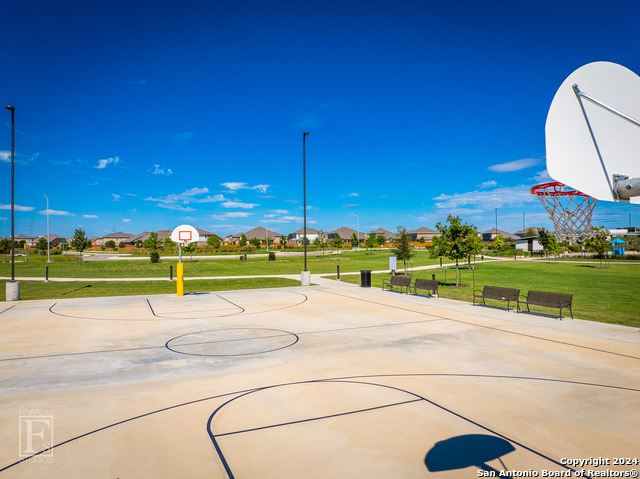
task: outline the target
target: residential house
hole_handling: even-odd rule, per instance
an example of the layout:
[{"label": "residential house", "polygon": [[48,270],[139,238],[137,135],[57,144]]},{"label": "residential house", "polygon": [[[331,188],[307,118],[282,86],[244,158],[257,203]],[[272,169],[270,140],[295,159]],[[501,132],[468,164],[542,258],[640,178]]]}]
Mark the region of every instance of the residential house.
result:
[{"label": "residential house", "polygon": [[24,240],[27,247],[34,246],[37,242],[39,237],[37,236],[30,236],[22,234],[19,234],[14,236],[14,240],[16,243]]},{"label": "residential house", "polygon": [[[303,244],[304,228],[301,228],[293,232],[288,235],[288,242],[293,243],[299,244]],[[319,230],[313,228],[307,227],[306,229],[306,233],[309,243],[313,243],[317,239],[320,232]]]},{"label": "residential house", "polygon": [[528,232],[532,233],[533,236],[537,236],[539,232],[539,228],[535,227],[528,227],[530,228],[523,229],[515,232],[514,235],[518,236],[519,238],[523,238],[527,237]]},{"label": "residential house", "polygon": [[526,251],[531,253],[538,252],[542,252],[543,248],[542,244],[534,237],[526,237],[515,240],[515,248],[519,250]]},{"label": "residential house", "polygon": [[[63,236],[61,235],[52,234],[48,235],[48,241],[51,247],[58,247],[64,243],[68,243],[67,239]],[[47,240],[47,235],[42,235],[38,238],[43,237]]]},{"label": "residential house", "polygon": [[281,233],[269,230],[268,230],[260,226],[243,233],[238,233],[225,237],[225,242],[235,245],[239,245],[242,235],[244,234],[248,242],[252,240],[250,239],[256,238],[262,242],[265,242],[268,238],[271,243],[280,243],[280,237],[283,236]]},{"label": "residential house", "polygon": [[95,245],[101,246],[106,244],[109,241],[114,241],[117,246],[122,242],[127,243],[133,235],[128,233],[118,232],[116,233],[111,233],[101,237],[98,237],[95,242]]},{"label": "residential house", "polygon": [[391,242],[397,238],[397,234],[391,232],[387,230],[382,228],[379,228],[371,232],[376,234],[376,236],[382,235],[389,242]]},{"label": "residential house", "polygon": [[407,232],[411,235],[411,240],[415,242],[420,241],[421,238],[424,238],[425,241],[429,242],[433,241],[433,237],[439,235],[439,232],[429,228],[425,227],[420,227],[420,228]]},{"label": "residential house", "polygon": [[353,235],[356,234],[361,241],[366,240],[366,234],[360,231],[359,237],[357,231],[348,227],[342,227],[328,233],[327,236],[328,241],[332,240],[337,236],[343,240],[343,241],[350,242]]},{"label": "residential house", "polygon": [[505,240],[510,239],[515,241],[521,238],[505,231],[493,228],[481,234],[482,241],[492,241],[498,236],[502,236]]}]

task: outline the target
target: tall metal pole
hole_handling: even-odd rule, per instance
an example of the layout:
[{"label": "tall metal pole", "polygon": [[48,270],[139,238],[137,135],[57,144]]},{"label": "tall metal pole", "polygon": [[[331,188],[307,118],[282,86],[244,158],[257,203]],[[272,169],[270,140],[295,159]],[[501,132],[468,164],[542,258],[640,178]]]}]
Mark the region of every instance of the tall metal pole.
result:
[{"label": "tall metal pole", "polygon": [[50,259],[50,239],[49,220],[49,202],[48,198],[44,193],[43,195],[47,201],[47,263],[51,262]]},{"label": "tall metal pole", "polygon": [[6,108],[11,111],[11,282],[15,282],[15,249],[14,245],[15,241],[14,226],[14,214],[15,210],[14,195],[15,191],[14,184],[14,118],[15,107],[7,105]]},{"label": "tall metal pole", "polygon": [[269,251],[269,243],[268,226],[268,217],[267,219],[265,215],[266,231],[266,249],[268,253]]},{"label": "tall metal pole", "polygon": [[496,237],[498,234],[498,223],[497,216],[498,208],[495,208],[495,231]]},{"label": "tall metal pole", "polygon": [[306,162],[305,143],[306,135],[310,135],[310,132],[304,132],[303,135],[303,199],[304,221],[303,237],[304,249],[304,271],[307,271],[307,239],[306,216]]}]

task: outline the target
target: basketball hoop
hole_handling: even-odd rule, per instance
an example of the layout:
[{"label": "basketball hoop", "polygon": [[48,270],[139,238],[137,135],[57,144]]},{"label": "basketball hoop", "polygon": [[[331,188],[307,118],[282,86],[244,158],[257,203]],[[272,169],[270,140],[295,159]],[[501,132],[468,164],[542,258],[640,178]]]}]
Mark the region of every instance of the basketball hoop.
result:
[{"label": "basketball hoop", "polygon": [[555,226],[555,235],[558,242],[568,241],[572,243],[581,242],[593,236],[591,225],[591,219],[597,200],[579,191],[567,189],[565,184],[558,182],[551,182],[538,185],[531,188],[531,193],[536,195],[549,214]]}]

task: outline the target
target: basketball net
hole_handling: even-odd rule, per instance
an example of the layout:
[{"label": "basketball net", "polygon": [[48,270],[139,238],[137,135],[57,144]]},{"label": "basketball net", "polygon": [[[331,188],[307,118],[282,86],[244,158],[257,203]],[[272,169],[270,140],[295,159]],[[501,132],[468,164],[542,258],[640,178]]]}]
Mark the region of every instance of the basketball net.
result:
[{"label": "basketball net", "polygon": [[555,235],[558,242],[567,241],[571,243],[581,242],[593,236],[591,225],[591,219],[597,200],[579,191],[567,189],[566,185],[559,182],[552,182],[538,185],[531,188],[531,193],[536,195],[549,214],[555,226]]}]

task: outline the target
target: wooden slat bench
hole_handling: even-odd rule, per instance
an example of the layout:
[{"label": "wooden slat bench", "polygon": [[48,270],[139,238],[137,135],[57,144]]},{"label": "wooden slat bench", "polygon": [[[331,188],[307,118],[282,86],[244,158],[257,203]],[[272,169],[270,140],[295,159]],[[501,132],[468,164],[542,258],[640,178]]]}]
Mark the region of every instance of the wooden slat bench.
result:
[{"label": "wooden slat bench", "polygon": [[534,305],[553,308],[559,308],[560,312],[559,315],[559,319],[562,319],[562,310],[565,308],[569,308],[572,320],[573,319],[572,306],[572,294],[550,292],[534,291],[528,291],[525,301],[519,300],[519,304],[526,304],[528,310],[530,313],[529,305]]},{"label": "wooden slat bench", "polygon": [[411,286],[412,276],[406,275],[395,275],[390,278],[390,281],[383,281],[382,286],[382,290],[384,290],[386,285],[391,289],[398,287],[402,293],[403,288],[407,288],[407,292]]},{"label": "wooden slat bench", "polygon": [[487,286],[485,285],[482,291],[476,289],[473,293],[473,304],[475,305],[476,298],[481,298],[486,306],[485,299],[489,299],[507,301],[507,310],[510,310],[510,302],[515,302],[518,310],[519,306],[520,289],[492,286]]},{"label": "wooden slat bench", "polygon": [[423,290],[429,292],[431,292],[437,296],[438,296],[438,292],[439,280],[432,280],[420,278],[416,278],[415,282],[413,286],[409,286],[409,290],[410,292],[412,287],[416,295],[418,290]]}]

